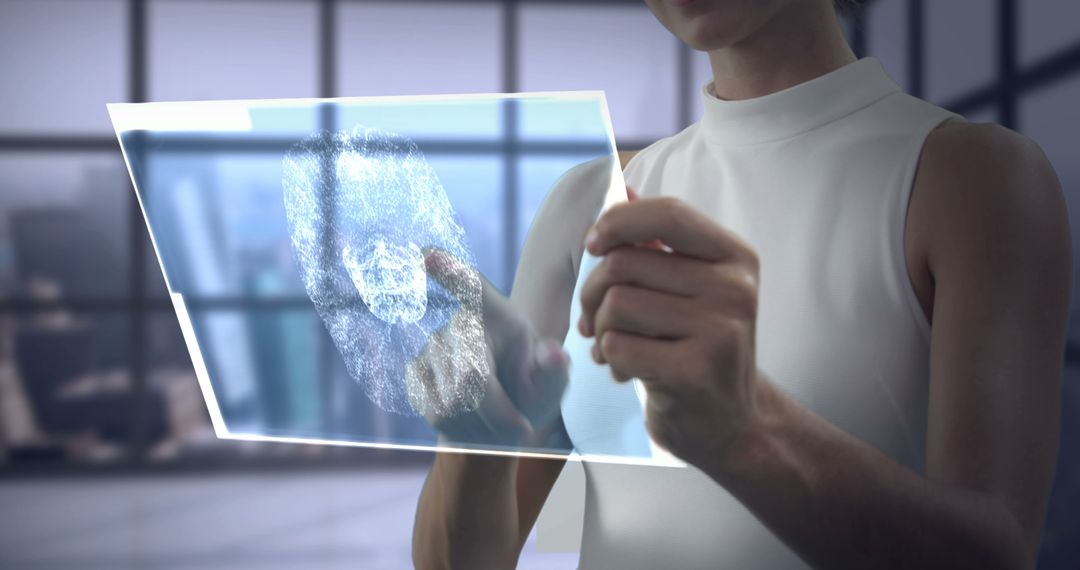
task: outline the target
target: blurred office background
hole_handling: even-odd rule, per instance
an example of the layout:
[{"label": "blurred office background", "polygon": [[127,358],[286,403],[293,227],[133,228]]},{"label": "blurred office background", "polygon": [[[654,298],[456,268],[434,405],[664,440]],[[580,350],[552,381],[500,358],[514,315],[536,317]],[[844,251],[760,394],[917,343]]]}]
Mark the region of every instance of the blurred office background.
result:
[{"label": "blurred office background", "polygon": [[[0,0],[0,568],[405,567],[416,497],[431,455],[423,453],[216,441],[104,106],[106,102],[595,89],[606,89],[619,149],[638,149],[691,123],[700,115],[700,89],[709,76],[705,57],[678,44],[638,0],[533,1],[191,0]],[[908,91],[979,121],[998,122],[1027,134],[1045,149],[1063,182],[1072,220],[1074,250],[1080,252],[1080,8],[1075,0],[870,0],[864,9],[844,16],[849,39],[858,54],[876,56]],[[1076,568],[1080,555],[1080,311],[1073,309],[1066,363],[1060,460],[1039,567]],[[500,166],[518,174],[503,194],[460,215],[484,221],[506,248],[514,247],[518,194],[527,193],[530,169],[550,168],[543,157],[519,156]],[[224,173],[217,180],[246,208],[258,208],[281,192],[276,181]],[[540,553],[528,546],[521,567],[571,568],[575,556]],[[292,340],[320,359],[337,359],[318,326],[304,326],[310,335]],[[388,431],[413,428],[392,417],[362,418]],[[251,256],[258,256],[259,227],[250,227]],[[268,304],[257,313],[272,318],[288,309]],[[330,413],[338,409],[329,401],[310,404]],[[222,299],[219,311],[236,310]]]}]

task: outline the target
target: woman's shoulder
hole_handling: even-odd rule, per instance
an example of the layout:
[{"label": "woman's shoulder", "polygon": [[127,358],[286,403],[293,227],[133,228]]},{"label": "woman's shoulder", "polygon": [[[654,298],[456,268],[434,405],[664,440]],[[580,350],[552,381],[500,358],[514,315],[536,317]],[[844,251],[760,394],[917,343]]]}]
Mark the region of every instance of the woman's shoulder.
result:
[{"label": "woman's shoulder", "polygon": [[945,193],[954,194],[957,202],[984,201],[995,198],[1008,202],[1014,199],[1033,199],[1032,193],[1041,187],[1052,193],[1054,185],[1046,182],[1056,181],[1052,166],[1039,146],[1027,137],[997,124],[970,122],[960,117],[940,123],[926,138],[920,159],[916,184],[935,187],[937,194]]},{"label": "woman's shoulder", "polygon": [[[967,252],[963,260],[988,262],[995,270],[1023,264],[1016,256],[1036,258],[1068,264],[1068,226],[1062,189],[1052,166],[1040,147],[1027,137],[999,125],[955,119],[942,124],[929,134],[924,145],[913,185],[908,224],[916,230],[915,236],[925,236],[925,242],[918,248],[926,251]],[[1047,266],[1048,271],[1061,269]]]}]

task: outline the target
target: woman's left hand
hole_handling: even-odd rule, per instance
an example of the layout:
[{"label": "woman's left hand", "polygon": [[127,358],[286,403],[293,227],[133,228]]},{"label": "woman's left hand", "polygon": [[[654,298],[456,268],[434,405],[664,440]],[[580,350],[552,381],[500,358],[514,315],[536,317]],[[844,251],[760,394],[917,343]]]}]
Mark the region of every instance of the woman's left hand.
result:
[{"label": "woman's left hand", "polygon": [[586,250],[604,258],[584,282],[581,297],[583,311],[578,326],[584,336],[596,338],[592,356],[601,364],[608,363],[617,382],[640,378],[647,393],[646,426],[654,440],[680,458],[703,469],[732,454],[752,433],[757,422],[755,396],[761,385],[755,359],[755,326],[757,313],[759,265],[756,253],[743,241],[680,200],[672,198],[635,199],[607,210],[586,236]]}]

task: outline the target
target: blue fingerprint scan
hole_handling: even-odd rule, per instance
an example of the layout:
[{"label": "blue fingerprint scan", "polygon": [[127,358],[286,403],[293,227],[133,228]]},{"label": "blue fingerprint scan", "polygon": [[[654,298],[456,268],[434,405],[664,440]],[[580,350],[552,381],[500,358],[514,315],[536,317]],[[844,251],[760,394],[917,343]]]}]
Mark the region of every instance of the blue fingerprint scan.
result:
[{"label": "blue fingerprint scan", "polygon": [[[423,250],[436,247],[472,268],[476,266],[465,236],[439,178],[414,142],[399,134],[359,126],[348,132],[318,132],[295,145],[284,157],[282,183],[290,236],[307,292],[344,361],[350,375],[382,410],[403,414],[422,414],[429,412],[450,415],[475,410],[483,396],[488,363],[479,308],[482,290],[479,273],[474,270],[462,275],[452,295],[426,276]],[[431,390],[409,365],[429,344],[433,332],[454,325],[455,347],[444,352],[446,365],[453,366],[455,373],[439,375],[440,383]]]}]

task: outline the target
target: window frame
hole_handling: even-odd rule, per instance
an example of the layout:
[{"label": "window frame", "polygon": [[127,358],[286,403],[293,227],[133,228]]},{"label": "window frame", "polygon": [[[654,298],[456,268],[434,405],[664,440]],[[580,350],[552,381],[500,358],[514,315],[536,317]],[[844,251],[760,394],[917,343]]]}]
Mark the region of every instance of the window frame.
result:
[{"label": "window frame", "polygon": [[[137,466],[148,463],[146,436],[150,418],[146,417],[148,377],[152,363],[147,360],[149,324],[154,318],[174,314],[170,300],[150,294],[148,274],[156,269],[149,262],[149,240],[142,213],[129,180],[127,223],[130,282],[127,296],[78,299],[37,300],[22,298],[0,299],[0,316],[27,316],[60,309],[80,314],[127,315],[131,322],[129,371],[135,396],[141,405],[132,419],[133,435],[129,444],[127,461]],[[1019,66],[1017,0],[995,0],[997,34],[996,71],[994,79],[944,103],[943,107],[961,114],[987,108],[995,108],[1000,124],[1019,130],[1017,102],[1023,95],[1080,72],[1080,41],[1026,65]],[[148,3],[152,0],[126,0],[127,101],[148,101],[149,54]],[[316,62],[319,98],[339,95],[337,7],[366,0],[277,0],[317,4]],[[24,152],[61,153],[76,151],[120,151],[115,137],[73,133],[0,134],[0,153]],[[503,225],[509,243],[516,243],[520,237],[518,179],[521,161],[528,151],[517,143],[517,114],[513,105],[504,106],[504,169]],[[529,0],[462,0],[462,3],[490,3],[500,6],[501,89],[505,92],[518,92],[520,83],[520,9]],[[925,96],[925,0],[906,0],[907,91],[916,97]],[[675,70],[678,129],[689,126],[700,86],[693,84],[693,55],[691,49],[681,43],[676,53]],[[240,298],[190,299],[189,303],[227,310],[240,308],[273,310],[288,306],[303,306],[307,298],[256,301]],[[865,8],[843,15],[848,36],[856,56],[863,57],[869,44],[865,10],[875,7],[871,0]],[[320,336],[318,365],[324,382],[332,376],[330,368],[335,352],[327,338]],[[642,7],[639,0],[550,0],[542,4],[560,3]],[[641,149],[654,141],[647,140],[617,140],[619,149]],[[337,124],[331,106],[325,106],[319,124],[326,129]],[[1066,363],[1080,364],[1080,347],[1070,343],[1066,349]],[[504,260],[506,275],[514,275],[515,248],[508,247]],[[436,0],[401,0],[421,4]],[[155,0],[161,2],[179,2],[185,0]]]}]

